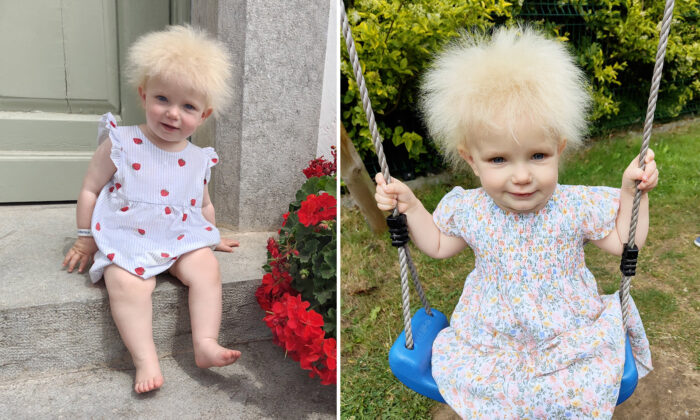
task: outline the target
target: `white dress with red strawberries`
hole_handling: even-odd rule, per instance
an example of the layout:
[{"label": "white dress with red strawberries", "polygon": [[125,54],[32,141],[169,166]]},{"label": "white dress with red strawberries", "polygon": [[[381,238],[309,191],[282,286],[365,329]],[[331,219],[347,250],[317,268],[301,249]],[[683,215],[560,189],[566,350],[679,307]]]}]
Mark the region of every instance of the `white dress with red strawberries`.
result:
[{"label": "white dress with red strawberries", "polygon": [[219,160],[213,148],[200,148],[190,143],[180,152],[167,152],[152,144],[138,126],[118,127],[112,113],[107,113],[101,117],[98,133],[98,143],[110,138],[112,145],[110,157],[117,169],[111,180],[105,185],[99,195],[92,217],[91,227],[98,249],[89,274],[93,284],[101,279],[105,268],[112,263],[132,273],[146,279],[166,271],[181,255],[200,248],[214,246],[220,242],[219,231],[202,216],[203,194],[211,174],[211,169]]}]

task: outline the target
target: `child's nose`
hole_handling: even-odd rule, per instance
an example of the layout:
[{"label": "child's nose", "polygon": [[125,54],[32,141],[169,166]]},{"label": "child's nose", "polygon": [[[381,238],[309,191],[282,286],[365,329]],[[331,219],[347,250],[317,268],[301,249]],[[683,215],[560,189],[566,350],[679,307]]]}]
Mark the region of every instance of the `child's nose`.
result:
[{"label": "child's nose", "polygon": [[178,112],[177,107],[173,106],[170,106],[166,111],[166,116],[169,118],[173,119],[177,119],[179,115]]},{"label": "child's nose", "polygon": [[528,165],[516,165],[513,172],[512,177],[512,182],[516,184],[523,184],[528,183],[532,181],[532,176],[531,172],[527,166]]}]

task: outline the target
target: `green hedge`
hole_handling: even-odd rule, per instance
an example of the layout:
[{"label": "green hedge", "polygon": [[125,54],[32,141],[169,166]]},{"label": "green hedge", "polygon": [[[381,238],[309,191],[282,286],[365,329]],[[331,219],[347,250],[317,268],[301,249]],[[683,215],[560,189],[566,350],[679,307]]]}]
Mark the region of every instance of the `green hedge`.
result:
[{"label": "green hedge", "polygon": [[[380,132],[390,150],[389,158],[409,159],[418,172],[424,172],[441,163],[432,143],[428,140],[417,109],[417,90],[420,77],[434,54],[463,30],[487,30],[495,25],[527,22],[564,41],[568,42],[578,59],[579,64],[589,76],[594,104],[591,115],[592,134],[614,127],[642,122],[645,114],[664,4],[661,0],[649,2],[617,0],[577,1],[513,2],[488,0],[463,2],[438,0],[393,1],[357,0],[346,4],[348,16]],[[700,45],[697,27],[700,10],[697,0],[680,0],[676,2],[656,114],[657,119],[666,119],[697,110],[700,85],[697,74]],[[369,163],[374,159],[374,152],[358,89],[341,39],[342,60],[341,65],[341,119],[361,156]]]}]

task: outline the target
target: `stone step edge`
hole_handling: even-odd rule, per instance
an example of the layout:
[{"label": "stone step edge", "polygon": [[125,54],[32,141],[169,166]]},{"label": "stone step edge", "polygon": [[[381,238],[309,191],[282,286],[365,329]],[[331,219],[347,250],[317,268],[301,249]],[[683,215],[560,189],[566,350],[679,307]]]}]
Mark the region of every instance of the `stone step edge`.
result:
[{"label": "stone step edge", "polygon": [[[66,303],[0,311],[3,333],[0,337],[0,381],[23,375],[32,375],[52,369],[71,369],[101,365],[118,366],[131,366],[130,357],[120,338],[111,316],[108,299],[102,298],[88,301]],[[261,281],[257,279],[223,284],[222,324],[219,340],[227,345],[271,338],[271,332],[262,320],[265,315],[255,299],[254,294]],[[153,326],[154,340],[160,354],[174,354],[191,348],[190,324],[186,288],[182,286],[161,290],[156,289],[153,294]]]}]

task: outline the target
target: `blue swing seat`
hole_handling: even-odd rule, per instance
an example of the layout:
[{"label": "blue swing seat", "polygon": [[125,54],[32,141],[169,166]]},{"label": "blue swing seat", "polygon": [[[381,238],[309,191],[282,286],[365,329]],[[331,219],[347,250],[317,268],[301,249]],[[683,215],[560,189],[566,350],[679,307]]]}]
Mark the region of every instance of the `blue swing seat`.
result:
[{"label": "blue swing seat", "polygon": [[[439,402],[445,403],[432,376],[431,365],[432,344],[438,333],[449,324],[445,315],[435,309],[431,309],[433,315],[429,316],[422,307],[414,315],[411,321],[414,344],[414,349],[407,349],[405,345],[405,330],[401,333],[392,346],[389,353],[389,362],[392,372],[396,378],[409,388],[416,392]],[[636,387],[638,380],[638,373],[633,357],[629,337],[626,333],[624,370],[617,402],[617,406],[631,396]]]},{"label": "blue swing seat", "polygon": [[617,403],[619,405],[631,396],[637,386],[638,380],[638,373],[634,359],[628,334],[626,334],[625,353],[625,358],[624,369],[619,392]]},{"label": "blue swing seat", "polygon": [[424,308],[420,308],[412,317],[411,322],[414,345],[414,349],[407,349],[405,345],[405,331],[401,332],[391,348],[389,354],[389,364],[394,375],[398,379],[408,387],[418,393],[437,401],[445,403],[432,376],[431,369],[431,363],[432,345],[438,333],[449,325],[446,316],[435,309],[431,309],[432,316],[428,315]]}]

